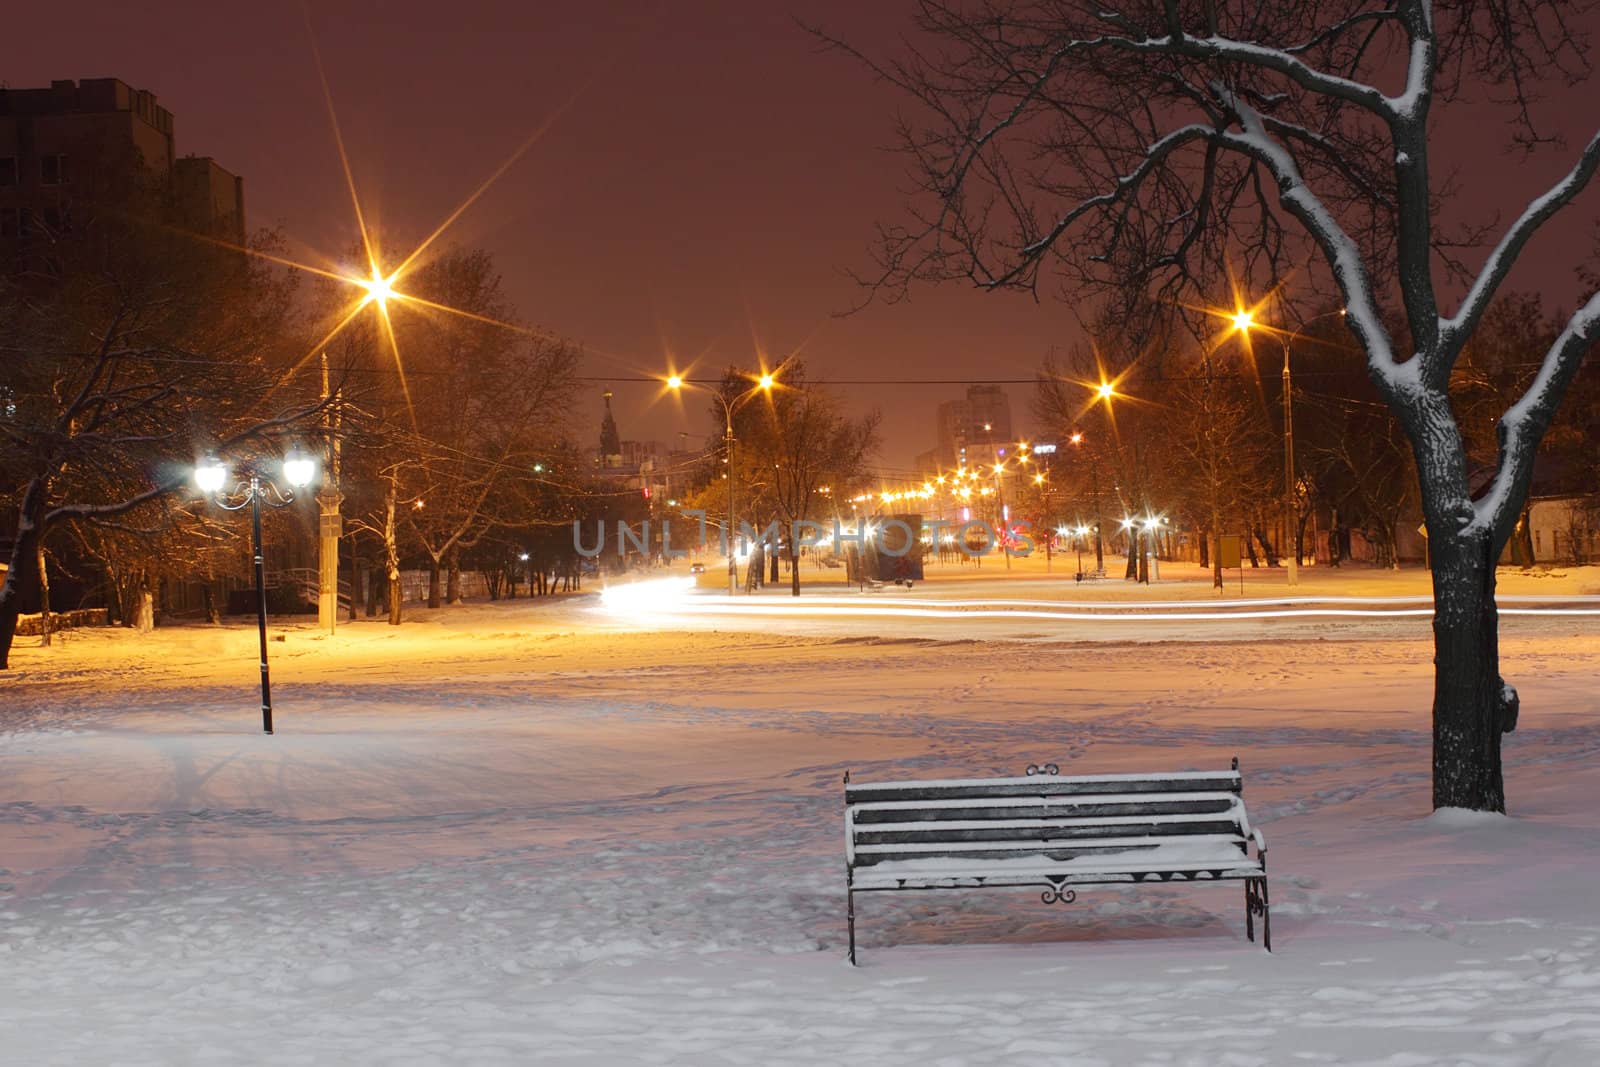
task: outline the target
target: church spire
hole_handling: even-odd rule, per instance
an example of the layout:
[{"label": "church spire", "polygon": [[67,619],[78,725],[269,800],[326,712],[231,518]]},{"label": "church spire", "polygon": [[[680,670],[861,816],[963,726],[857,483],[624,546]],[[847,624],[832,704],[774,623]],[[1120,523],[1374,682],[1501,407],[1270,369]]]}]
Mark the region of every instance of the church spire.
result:
[{"label": "church spire", "polygon": [[606,390],[603,394],[605,409],[601,427],[599,452],[601,466],[611,466],[620,464],[622,452],[618,430],[611,408],[612,391]]}]

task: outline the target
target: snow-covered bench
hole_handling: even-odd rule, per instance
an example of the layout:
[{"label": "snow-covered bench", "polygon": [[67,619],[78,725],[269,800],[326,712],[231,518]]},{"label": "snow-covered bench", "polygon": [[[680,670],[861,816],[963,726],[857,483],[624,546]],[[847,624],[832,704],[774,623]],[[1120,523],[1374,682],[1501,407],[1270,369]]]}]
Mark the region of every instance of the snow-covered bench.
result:
[{"label": "snow-covered bench", "polygon": [[865,891],[1039,887],[1045,903],[1073,902],[1076,887],[1158,882],[1244,882],[1247,934],[1254,941],[1254,917],[1262,918],[1263,946],[1270,952],[1270,920],[1263,834],[1251,827],[1242,797],[1242,779],[1236,758],[1229,771],[1060,776],[1055,765],[1030,766],[1022,777],[865,783],[845,779],[849,960],[856,963],[854,895]]}]

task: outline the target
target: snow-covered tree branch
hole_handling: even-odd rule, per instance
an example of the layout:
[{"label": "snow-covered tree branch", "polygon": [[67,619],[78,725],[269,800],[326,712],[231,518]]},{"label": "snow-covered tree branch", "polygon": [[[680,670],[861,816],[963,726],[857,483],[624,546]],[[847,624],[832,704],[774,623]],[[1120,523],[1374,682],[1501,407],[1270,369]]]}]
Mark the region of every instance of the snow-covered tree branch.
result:
[{"label": "snow-covered tree branch", "polygon": [[1336,288],[1371,378],[1411,442],[1430,543],[1436,598],[1435,803],[1500,810],[1504,805],[1498,738],[1514,724],[1518,697],[1498,676],[1493,568],[1522,508],[1536,451],[1564,390],[1600,331],[1600,295],[1587,300],[1562,331],[1526,392],[1501,416],[1499,457],[1487,493],[1478,500],[1450,393],[1451,369],[1539,227],[1580,197],[1600,165],[1600,138],[1590,141],[1565,176],[1523,209],[1485,257],[1451,318],[1438,310],[1455,297],[1439,283],[1469,270],[1463,253],[1487,228],[1450,217],[1445,205],[1456,186],[1435,176],[1433,136],[1442,108],[1471,106],[1500,122],[1508,149],[1531,153],[1556,142],[1536,122],[1539,89],[1588,77],[1587,42],[1571,17],[1581,5],[1514,0],[1293,0],[1269,5],[1193,0],[986,0],[922,0],[903,56],[866,61],[922,110],[902,124],[902,145],[919,188],[905,222],[882,227],[873,293],[895,299],[916,283],[950,280],[1035,292],[1051,276],[1073,295],[1133,293],[1173,305],[1215,297],[1225,262],[1256,292],[1275,290],[1292,275],[1300,287]]}]

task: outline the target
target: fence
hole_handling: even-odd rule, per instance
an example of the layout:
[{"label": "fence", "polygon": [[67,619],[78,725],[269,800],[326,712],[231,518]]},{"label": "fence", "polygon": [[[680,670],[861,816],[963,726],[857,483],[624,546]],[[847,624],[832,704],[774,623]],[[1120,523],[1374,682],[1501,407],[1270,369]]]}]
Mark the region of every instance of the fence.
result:
[{"label": "fence", "polygon": [[[52,612],[50,616],[50,632],[84,627],[109,625],[107,608],[92,608],[58,613]],[[19,615],[16,631],[17,636],[39,636],[44,632],[44,620],[41,614]]]}]

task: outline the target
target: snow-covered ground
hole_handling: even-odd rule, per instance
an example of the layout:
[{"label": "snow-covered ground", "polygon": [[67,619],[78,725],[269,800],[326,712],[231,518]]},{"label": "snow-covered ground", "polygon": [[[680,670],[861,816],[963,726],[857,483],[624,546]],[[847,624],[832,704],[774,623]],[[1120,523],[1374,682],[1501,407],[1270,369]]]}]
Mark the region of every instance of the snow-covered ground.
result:
[{"label": "snow-covered ground", "polygon": [[[41,1063],[1150,1063],[1594,1064],[1600,1057],[1600,703],[1600,621],[1593,617],[1506,619],[1504,672],[1523,692],[1522,726],[1507,742],[1510,818],[1428,813],[1429,644],[1426,619],[1081,625],[907,619],[876,635],[859,620],[698,619],[682,625],[603,613],[588,597],[443,609],[398,629],[362,622],[329,639],[299,624],[272,628],[277,735],[258,733],[253,627],[77,632],[50,651],[19,645],[0,693],[0,1062]],[[1269,839],[1275,954],[1244,941],[1242,889],[1203,886],[1086,891],[1073,906],[1046,906],[1028,891],[869,895],[858,902],[863,967],[843,963],[842,772],[864,779],[1003,773],[1049,759],[1071,773],[1223,767],[1239,756],[1252,817]]]}]

